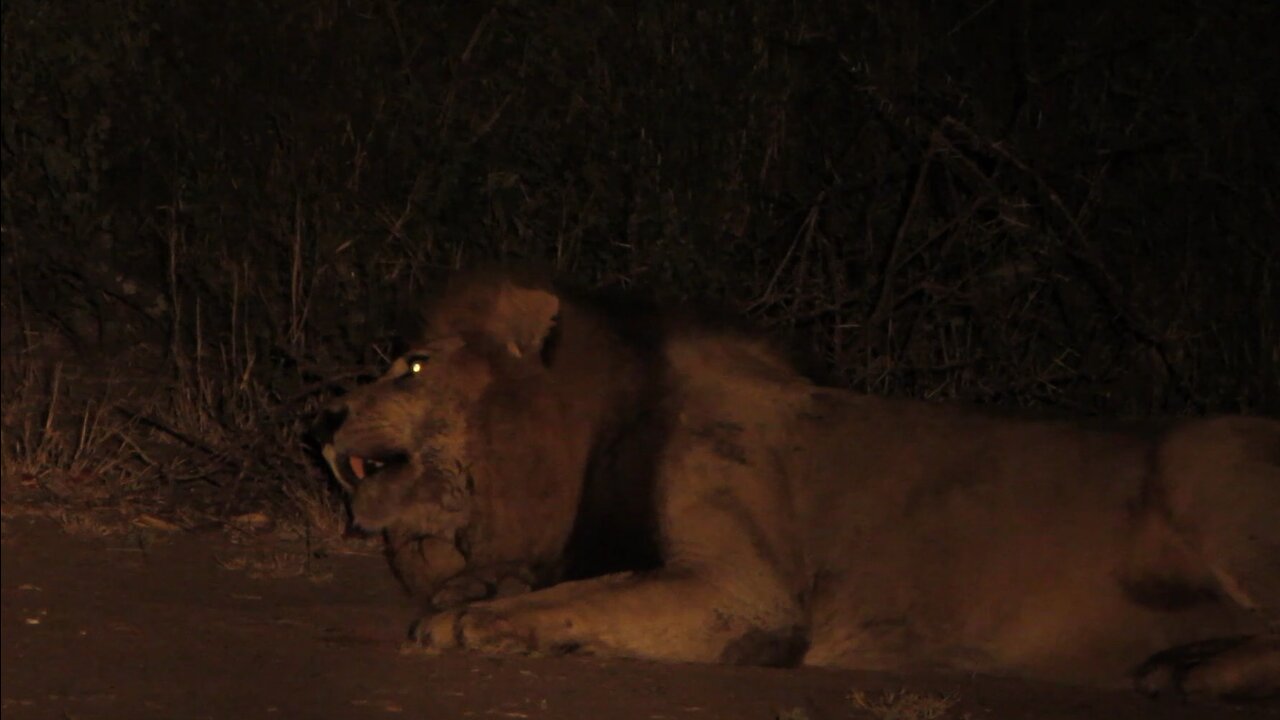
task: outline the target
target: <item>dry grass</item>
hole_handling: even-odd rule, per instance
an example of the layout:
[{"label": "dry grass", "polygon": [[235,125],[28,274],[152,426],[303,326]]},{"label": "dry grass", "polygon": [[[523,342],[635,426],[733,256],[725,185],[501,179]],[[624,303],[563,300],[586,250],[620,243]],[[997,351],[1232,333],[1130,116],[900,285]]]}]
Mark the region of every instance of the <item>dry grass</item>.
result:
[{"label": "dry grass", "polygon": [[[38,515],[51,518],[73,533],[96,535],[187,529],[221,522],[229,532],[277,531],[283,536],[304,539],[320,548],[342,542],[346,513],[323,477],[310,466],[299,436],[299,418],[282,417],[283,405],[238,368],[207,364],[197,371],[192,357],[181,371],[143,351],[95,361],[79,358],[48,360],[49,356],[66,357],[65,349],[34,345],[5,355],[0,440],[5,516]],[[274,487],[260,480],[273,472],[279,480]],[[254,516],[268,519],[251,527]]]},{"label": "dry grass", "polygon": [[50,517],[75,534],[104,535],[127,529],[139,503],[155,504],[151,484],[155,477],[147,469],[132,462],[129,450],[134,424],[112,412],[112,382],[98,387],[59,361],[43,363],[33,359],[34,349],[26,355],[5,358],[0,423],[0,477],[4,477],[0,497],[6,518],[25,513]]},{"label": "dry grass", "polygon": [[254,550],[250,550],[217,559],[219,566],[226,570],[246,572],[250,577],[269,579],[304,577],[314,582],[327,582],[333,579],[332,571],[319,569],[312,561],[314,557],[308,552],[288,552],[261,548]]},{"label": "dry grass", "polygon": [[[4,385],[3,415],[0,419],[3,473],[7,483],[15,483],[29,490],[38,489],[58,498],[91,502],[105,498],[115,489],[104,484],[106,478],[118,478],[126,472],[123,447],[128,441],[129,423],[111,415],[109,401],[100,395],[87,397],[73,391],[68,398],[68,384],[76,384],[65,373],[62,361],[41,368],[36,362],[13,361]],[[139,479],[130,478],[125,490]]]},{"label": "dry grass", "polygon": [[353,537],[349,534],[347,511],[339,497],[332,489],[320,484],[308,485],[294,483],[286,486],[285,497],[291,511],[283,515],[280,525],[283,532],[292,537],[302,539],[310,546],[335,550],[345,547],[357,552],[361,548],[372,552],[376,544],[376,538]]},{"label": "dry grass", "polygon": [[869,717],[879,720],[938,720],[947,717],[958,701],[956,697],[937,693],[912,691],[904,689],[875,692],[856,690],[850,693],[850,700],[854,708]]}]

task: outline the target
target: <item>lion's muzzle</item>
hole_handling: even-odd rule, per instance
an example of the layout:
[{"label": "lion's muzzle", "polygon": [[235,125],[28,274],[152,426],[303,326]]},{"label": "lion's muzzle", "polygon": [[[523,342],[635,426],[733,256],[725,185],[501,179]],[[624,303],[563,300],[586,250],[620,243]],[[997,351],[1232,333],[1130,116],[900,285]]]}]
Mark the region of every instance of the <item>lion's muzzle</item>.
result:
[{"label": "lion's muzzle", "polygon": [[389,448],[372,451],[368,448],[358,449],[343,447],[336,437],[349,416],[347,403],[335,403],[325,408],[311,428],[311,435],[322,448],[322,454],[336,479],[348,493],[353,493],[362,482],[377,475],[400,469],[408,465],[410,461],[407,451],[399,448]]}]

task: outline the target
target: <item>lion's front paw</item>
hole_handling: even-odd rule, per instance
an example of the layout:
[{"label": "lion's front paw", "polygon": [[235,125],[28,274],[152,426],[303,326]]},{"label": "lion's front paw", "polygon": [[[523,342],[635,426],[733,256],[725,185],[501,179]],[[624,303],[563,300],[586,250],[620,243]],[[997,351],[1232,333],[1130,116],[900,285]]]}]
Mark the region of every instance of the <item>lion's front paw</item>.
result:
[{"label": "lion's front paw", "polygon": [[524,654],[536,650],[536,639],[532,630],[520,627],[509,619],[500,614],[474,606],[442,612],[419,620],[411,632],[411,638],[419,647],[432,651],[443,651],[457,649],[465,649],[497,654]]}]

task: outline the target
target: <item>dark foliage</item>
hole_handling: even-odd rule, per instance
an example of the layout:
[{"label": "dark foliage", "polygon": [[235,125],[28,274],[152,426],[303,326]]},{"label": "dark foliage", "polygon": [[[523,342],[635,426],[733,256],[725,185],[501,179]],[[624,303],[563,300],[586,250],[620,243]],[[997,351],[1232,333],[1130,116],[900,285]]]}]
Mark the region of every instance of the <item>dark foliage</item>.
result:
[{"label": "dark foliage", "polygon": [[[300,475],[302,415],[339,382],[372,365],[417,295],[450,268],[485,260],[538,260],[585,285],[643,285],[672,300],[714,300],[788,334],[815,356],[834,382],[862,390],[1123,416],[1238,411],[1280,414],[1280,214],[1274,189],[1280,159],[1276,6],[1272,1],[1131,3],[729,2],[678,3],[522,2],[59,2],[3,0],[3,316],[6,467],[40,478],[97,447],[141,487],[200,478],[216,482],[227,502]],[[86,437],[90,406],[103,418],[97,444]],[[55,379],[64,389],[61,410],[48,396]]]}]

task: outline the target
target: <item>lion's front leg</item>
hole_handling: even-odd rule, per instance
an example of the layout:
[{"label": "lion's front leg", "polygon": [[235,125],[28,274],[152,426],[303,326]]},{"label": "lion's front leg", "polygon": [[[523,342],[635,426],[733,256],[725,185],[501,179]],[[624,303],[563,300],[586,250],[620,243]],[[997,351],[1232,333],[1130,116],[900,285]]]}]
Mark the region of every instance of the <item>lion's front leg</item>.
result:
[{"label": "lion's front leg", "polygon": [[797,664],[807,648],[807,635],[798,607],[769,592],[731,593],[710,579],[687,573],[660,571],[643,574],[626,573],[564,584],[526,595],[481,603],[424,618],[414,630],[414,639],[423,646],[437,650],[460,648],[499,653],[555,653],[578,651],[599,655],[635,657],[657,660],[782,665]]},{"label": "lion's front leg", "polygon": [[386,553],[395,574],[412,598],[423,607],[438,610],[445,610],[461,606],[473,601],[528,592],[539,580],[534,568],[526,564],[504,563],[472,568],[456,546],[456,542],[442,538],[398,535],[388,532]]}]

